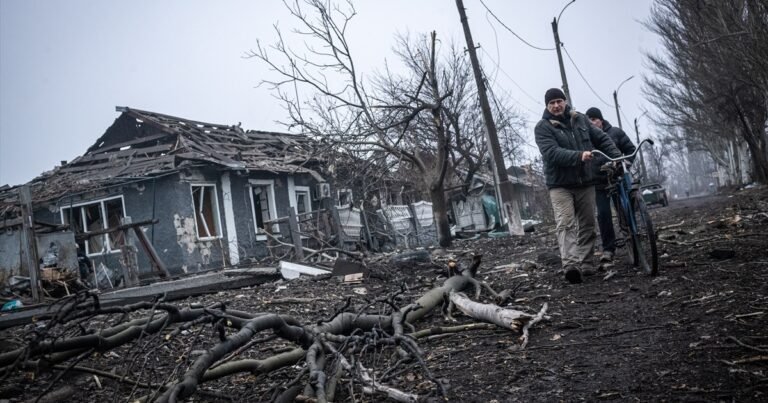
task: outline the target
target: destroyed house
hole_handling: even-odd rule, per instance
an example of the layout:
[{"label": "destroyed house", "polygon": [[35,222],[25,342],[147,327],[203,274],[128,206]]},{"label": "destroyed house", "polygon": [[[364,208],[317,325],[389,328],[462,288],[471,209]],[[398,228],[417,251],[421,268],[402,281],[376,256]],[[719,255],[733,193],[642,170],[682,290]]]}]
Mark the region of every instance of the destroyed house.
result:
[{"label": "destroyed house", "polygon": [[[240,129],[240,125],[212,124],[119,106],[120,115],[99,139],[81,156],[41,175],[28,184],[31,194],[35,222],[65,225],[75,234],[79,248],[87,254],[94,266],[119,267],[121,250],[126,232],[108,230],[129,222],[146,222],[142,231],[171,275],[245,264],[267,255],[267,231],[275,239],[288,232],[287,224],[274,221],[289,214],[309,214],[318,204],[315,186],[325,190],[322,178],[313,170],[319,163],[312,150],[312,143],[306,136]],[[0,192],[1,234],[11,237],[14,220],[19,221],[14,209],[18,204],[17,188],[7,188]],[[13,239],[7,238],[0,249],[2,270],[6,276],[21,273],[21,258],[14,256]],[[140,275],[151,271],[152,263],[146,254],[138,253]]]}]

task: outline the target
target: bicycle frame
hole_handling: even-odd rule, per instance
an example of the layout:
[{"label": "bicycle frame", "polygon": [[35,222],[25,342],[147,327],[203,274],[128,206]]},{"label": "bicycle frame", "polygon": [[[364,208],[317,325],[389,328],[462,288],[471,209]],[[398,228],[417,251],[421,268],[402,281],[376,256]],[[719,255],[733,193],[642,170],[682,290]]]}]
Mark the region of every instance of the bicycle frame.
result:
[{"label": "bicycle frame", "polygon": [[633,190],[632,185],[632,178],[625,160],[621,161],[623,172],[621,180],[616,182],[617,191],[621,205],[625,214],[625,219],[629,228],[632,233],[637,233],[638,229],[634,212],[634,207],[630,201],[630,195]]},{"label": "bicycle frame", "polygon": [[619,162],[622,164],[623,174],[621,180],[616,182],[620,201],[625,213],[629,215],[627,223],[633,233],[637,233],[637,224],[634,217],[634,208],[630,201],[630,195],[633,190],[632,186],[633,182],[627,166],[627,160],[635,157],[641,148],[646,143],[653,145],[653,141],[649,139],[645,139],[637,146],[635,151],[632,154],[615,158],[611,158],[600,150],[593,150],[592,153],[601,155],[613,162]]},{"label": "bicycle frame", "polygon": [[[649,229],[647,237],[654,238],[652,227],[641,196],[636,193],[640,190],[635,188],[629,169],[628,159],[633,158],[646,142],[653,144],[652,140],[646,139],[641,142],[632,154],[616,158],[612,158],[597,150],[593,150],[592,153],[603,155],[609,160],[615,162],[620,162],[623,171],[620,176],[613,169],[608,178],[609,185],[607,189],[611,199],[617,195],[617,199],[613,199],[617,209],[617,213],[622,231],[629,235],[632,242],[635,265],[641,265],[652,274],[657,274],[657,254],[655,241],[651,240],[650,248],[651,258],[650,262],[645,258],[642,245],[639,219],[643,220],[643,225]],[[639,205],[635,205],[634,200],[638,200]],[[639,218],[638,212],[643,217]]]}]

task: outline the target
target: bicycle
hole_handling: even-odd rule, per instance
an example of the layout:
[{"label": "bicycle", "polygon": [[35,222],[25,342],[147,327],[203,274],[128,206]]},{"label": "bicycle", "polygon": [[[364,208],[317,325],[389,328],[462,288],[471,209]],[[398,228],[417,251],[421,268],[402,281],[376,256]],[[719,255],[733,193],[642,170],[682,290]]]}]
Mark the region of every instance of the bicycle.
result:
[{"label": "bicycle", "polygon": [[608,184],[606,190],[614,205],[623,238],[616,240],[618,247],[624,246],[628,241],[632,247],[632,262],[634,266],[641,268],[644,272],[653,276],[658,275],[658,255],[656,237],[648,210],[639,188],[639,183],[634,182],[629,171],[628,160],[634,157],[645,143],[653,144],[653,140],[645,139],[640,143],[632,154],[616,158],[612,158],[597,149],[591,152],[602,155],[612,162],[604,164],[600,169],[608,173]]}]

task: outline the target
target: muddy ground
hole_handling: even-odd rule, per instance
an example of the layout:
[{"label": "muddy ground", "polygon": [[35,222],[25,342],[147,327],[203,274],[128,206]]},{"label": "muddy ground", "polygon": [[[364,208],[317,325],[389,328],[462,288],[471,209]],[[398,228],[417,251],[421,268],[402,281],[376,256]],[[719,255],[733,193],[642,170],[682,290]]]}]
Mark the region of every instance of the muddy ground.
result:
[{"label": "muddy ground", "polygon": [[[658,277],[650,277],[619,261],[614,275],[605,281],[606,272],[585,278],[584,284],[568,285],[553,256],[557,248],[551,227],[543,226],[523,238],[459,240],[447,251],[466,263],[474,252],[484,255],[479,276],[497,290],[515,289],[514,299],[506,305],[537,312],[547,302],[549,318],[533,327],[527,348],[518,348],[518,334],[502,329],[476,330],[419,339],[431,377],[445,386],[448,401],[697,401],[767,401],[768,385],[768,190],[750,189],[726,194],[672,201],[669,207],[650,209],[655,224],[660,230],[661,268]],[[180,306],[228,301],[230,309],[288,314],[310,323],[329,318],[351,296],[351,311],[359,310],[374,299],[390,295],[403,284],[407,286],[401,300],[408,303],[444,280],[447,273],[443,256],[430,263],[393,265],[381,257],[370,261],[371,273],[361,284],[342,284],[336,278],[294,280],[177,301]],[[159,334],[106,353],[85,357],[78,365],[122,374],[127,371],[129,378],[157,382],[179,378],[191,361],[216,340],[211,326],[189,329],[166,344]],[[204,384],[191,401],[269,401],[289,382],[298,376],[301,364],[266,375],[243,374]],[[128,401],[144,395],[146,390],[88,374],[68,373],[50,389],[72,388],[67,401]],[[59,373],[16,371],[0,383],[0,400],[21,401],[37,397]],[[424,370],[414,363],[401,366],[398,372],[386,374],[387,385],[437,401],[437,389]],[[264,340],[239,355],[243,357],[264,357],[280,350],[287,344],[278,340]],[[344,384],[336,401],[382,401],[383,395],[362,395],[360,386]],[[362,360],[381,374],[392,364],[389,355],[374,351]],[[5,346],[21,344],[34,325],[2,331]],[[437,312],[416,325],[418,329],[451,325]],[[459,325],[474,322],[469,317],[454,314]],[[369,311],[386,311],[387,306],[374,305]],[[499,266],[534,261],[508,269]],[[709,254],[719,249],[718,258]]]}]

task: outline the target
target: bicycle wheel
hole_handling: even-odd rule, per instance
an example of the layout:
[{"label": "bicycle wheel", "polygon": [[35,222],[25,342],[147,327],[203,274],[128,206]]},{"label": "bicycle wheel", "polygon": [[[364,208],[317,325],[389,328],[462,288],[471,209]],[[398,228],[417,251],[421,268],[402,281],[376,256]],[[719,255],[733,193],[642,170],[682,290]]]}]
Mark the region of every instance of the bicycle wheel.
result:
[{"label": "bicycle wheel", "polygon": [[630,232],[627,223],[627,215],[619,200],[620,196],[618,195],[612,195],[611,199],[615,213],[614,216],[618,225],[618,231],[615,232],[615,246],[618,248],[622,248],[631,243]]},{"label": "bicycle wheel", "polygon": [[658,275],[658,256],[656,240],[656,236],[647,207],[640,193],[636,191],[631,194],[632,208],[637,231],[630,231],[633,253],[633,261],[634,265],[640,268],[645,272],[651,275]]}]

